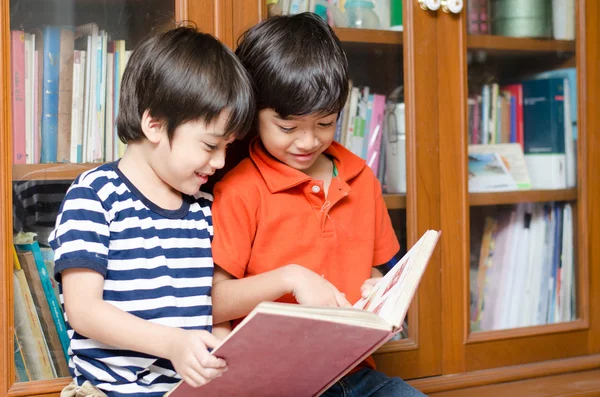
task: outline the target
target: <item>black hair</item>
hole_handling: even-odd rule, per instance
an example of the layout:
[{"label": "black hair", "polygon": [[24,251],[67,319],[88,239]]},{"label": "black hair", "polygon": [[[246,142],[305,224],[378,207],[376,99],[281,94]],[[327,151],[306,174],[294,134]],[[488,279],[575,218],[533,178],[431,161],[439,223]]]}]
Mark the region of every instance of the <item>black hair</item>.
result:
[{"label": "black hair", "polygon": [[305,115],[318,112],[337,113],[343,109],[348,93],[348,62],[340,41],[332,30],[323,19],[315,14],[306,12],[294,15],[278,16],[267,19],[247,30],[239,39],[236,54],[249,72],[255,84],[258,110],[272,108],[282,117],[293,115]]},{"label": "black hair", "polygon": [[125,70],[121,85],[119,108],[117,120],[118,137],[125,143],[136,141],[145,138],[140,123],[146,109],[154,117],[163,122],[170,141],[177,126],[190,121],[201,120],[208,124],[215,120],[224,110],[228,111],[228,119],[224,133],[225,138],[232,136],[242,138],[250,130],[256,111],[253,84],[247,72],[233,52],[211,35],[199,32],[195,27],[182,26],[155,34],[142,41],[133,52]]}]

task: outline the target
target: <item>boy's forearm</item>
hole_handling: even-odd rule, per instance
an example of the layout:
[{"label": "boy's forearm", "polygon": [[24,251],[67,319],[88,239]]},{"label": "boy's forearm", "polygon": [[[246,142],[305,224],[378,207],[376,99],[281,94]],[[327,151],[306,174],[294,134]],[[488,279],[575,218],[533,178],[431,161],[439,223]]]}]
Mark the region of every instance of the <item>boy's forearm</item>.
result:
[{"label": "boy's forearm", "polygon": [[257,275],[245,278],[237,279],[227,279],[215,281],[212,291],[213,313],[213,320],[215,324],[221,322],[228,321],[243,317],[249,313],[256,305],[264,301],[274,301],[284,295],[292,292],[290,277],[293,277],[293,265],[289,265],[281,268]]},{"label": "boy's forearm", "polygon": [[89,338],[114,347],[145,353],[157,357],[167,358],[170,351],[170,344],[177,336],[173,334],[183,331],[181,329],[155,324],[123,311],[109,303],[102,300],[95,300],[87,303],[86,307],[79,307],[69,312],[70,325],[79,333]]}]

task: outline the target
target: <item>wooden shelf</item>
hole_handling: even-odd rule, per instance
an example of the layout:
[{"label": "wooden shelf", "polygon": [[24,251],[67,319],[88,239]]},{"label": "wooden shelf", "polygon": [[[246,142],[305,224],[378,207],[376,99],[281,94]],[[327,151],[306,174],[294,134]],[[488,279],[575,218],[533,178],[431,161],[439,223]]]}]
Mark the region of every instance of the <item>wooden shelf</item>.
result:
[{"label": "wooden shelf", "polygon": [[406,207],[406,195],[402,194],[384,194],[384,199],[388,210],[395,209],[405,209]]},{"label": "wooden shelf", "polygon": [[517,38],[501,36],[483,35],[469,35],[467,41],[467,47],[471,50],[485,50],[502,53],[522,53],[531,52],[540,53],[575,52],[575,41],[542,39],[524,38]]},{"label": "wooden shelf", "polygon": [[60,163],[54,164],[39,164],[13,165],[13,181],[30,180],[73,180],[81,173],[101,165],[100,163],[86,163],[82,164]]},{"label": "wooden shelf", "polygon": [[344,28],[334,28],[335,31],[341,41],[345,43],[364,43],[375,44],[398,45],[403,45],[403,39],[402,32],[383,30],[360,29]]},{"label": "wooden shelf", "polygon": [[512,204],[530,202],[572,201],[577,200],[577,188],[570,188],[572,189],[550,190],[528,190],[492,193],[473,193],[469,194],[469,202],[470,206],[482,206],[493,205]]}]

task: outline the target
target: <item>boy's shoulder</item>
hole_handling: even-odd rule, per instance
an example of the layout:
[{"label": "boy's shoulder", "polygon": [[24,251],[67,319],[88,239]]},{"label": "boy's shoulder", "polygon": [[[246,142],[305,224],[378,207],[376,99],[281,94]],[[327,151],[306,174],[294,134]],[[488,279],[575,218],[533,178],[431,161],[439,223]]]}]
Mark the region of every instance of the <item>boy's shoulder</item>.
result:
[{"label": "boy's shoulder", "polygon": [[198,191],[193,197],[195,202],[201,207],[207,207],[211,208],[213,200],[213,195],[210,194],[206,192],[200,191]]},{"label": "boy's shoulder", "polygon": [[116,162],[112,162],[110,163],[106,163],[82,173],[74,180],[72,186],[87,187],[97,191],[99,190],[107,184],[114,184],[116,180],[120,179],[120,178],[116,170]]}]

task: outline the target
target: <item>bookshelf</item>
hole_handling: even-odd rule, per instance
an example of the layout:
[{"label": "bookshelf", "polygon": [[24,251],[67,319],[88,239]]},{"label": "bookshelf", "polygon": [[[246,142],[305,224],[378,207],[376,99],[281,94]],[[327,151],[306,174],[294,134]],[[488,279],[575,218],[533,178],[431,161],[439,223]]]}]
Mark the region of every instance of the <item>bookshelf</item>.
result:
[{"label": "bookshelf", "polygon": [[523,203],[540,203],[554,201],[573,201],[577,200],[577,188],[569,188],[571,189],[551,190],[531,190],[515,191],[492,193],[473,193],[469,194],[469,202],[470,206],[486,206],[510,204]]},{"label": "bookshelf", "polygon": [[335,28],[334,30],[342,42],[351,43],[364,43],[375,44],[398,45],[403,45],[403,36],[402,32],[380,30],[362,29],[364,30],[345,28]]},{"label": "bookshelf", "polygon": [[491,52],[507,54],[508,53],[554,53],[558,52],[571,53],[575,53],[575,42],[571,40],[536,39],[528,38],[506,37],[501,36],[485,35],[469,35],[467,39],[467,48],[471,50],[486,50]]},{"label": "bookshelf", "polygon": [[[399,375],[431,397],[531,395],[595,395],[600,394],[600,324],[600,290],[600,245],[595,244],[599,233],[600,186],[594,179],[600,166],[600,157],[594,152],[600,145],[600,116],[595,105],[600,97],[600,76],[597,71],[600,35],[595,22],[600,19],[600,4],[593,0],[575,0],[578,10],[576,40],[525,38],[467,34],[467,9],[456,15],[421,10],[416,1],[404,1],[404,32],[334,28],[348,54],[351,76],[358,87],[367,85],[384,95],[400,85],[406,106],[406,194],[384,194],[384,199],[400,239],[411,245],[428,228],[442,229],[441,243],[433,257],[408,315],[409,337],[384,345],[375,357],[379,369],[391,375]],[[577,68],[578,100],[577,186],[563,189],[525,190],[497,193],[469,193],[467,173],[467,98],[477,84],[488,84],[504,79],[524,79],[529,75],[564,65]],[[472,225],[490,214],[527,203],[538,204],[569,203],[574,210],[573,241],[576,276],[576,318],[567,322],[481,331],[472,330],[470,322],[470,266],[473,247],[481,237]],[[66,3],[62,0],[42,1],[0,0],[0,209],[0,307],[0,394],[12,397],[55,397],[70,380],[66,378],[16,383],[13,349],[14,304],[12,274],[13,182],[68,181],[100,163],[12,164],[12,145],[10,29],[16,26],[34,27],[46,21],[46,14],[53,20],[68,18],[51,7]],[[166,20],[190,20],[234,49],[238,34],[267,15],[264,0],[73,0],[73,15],[78,24],[93,18],[101,19],[131,44]],[[484,61],[469,59],[467,54],[486,54]],[[28,6],[31,12],[15,12],[17,3]]]}]

